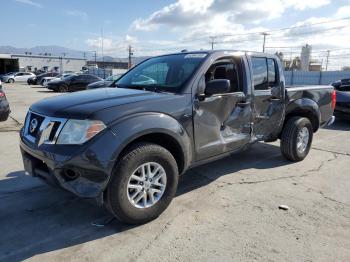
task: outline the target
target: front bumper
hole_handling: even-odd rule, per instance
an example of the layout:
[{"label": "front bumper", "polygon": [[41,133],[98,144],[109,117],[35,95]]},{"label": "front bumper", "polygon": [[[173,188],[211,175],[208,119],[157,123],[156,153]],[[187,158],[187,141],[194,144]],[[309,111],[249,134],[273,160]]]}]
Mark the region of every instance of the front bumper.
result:
[{"label": "front bumper", "polygon": [[25,170],[28,174],[41,179],[47,183],[54,186],[59,186],[71,192],[80,197],[89,198],[100,198],[107,185],[113,169],[115,161],[113,158],[115,149],[112,145],[111,141],[116,141],[116,137],[108,129],[102,134],[97,136],[90,141],[83,145],[59,145],[53,144],[49,145],[43,144],[39,146],[23,137],[21,132],[20,146]]},{"label": "front bumper", "polygon": [[58,85],[47,84],[46,88],[50,90],[57,91],[59,87]]}]

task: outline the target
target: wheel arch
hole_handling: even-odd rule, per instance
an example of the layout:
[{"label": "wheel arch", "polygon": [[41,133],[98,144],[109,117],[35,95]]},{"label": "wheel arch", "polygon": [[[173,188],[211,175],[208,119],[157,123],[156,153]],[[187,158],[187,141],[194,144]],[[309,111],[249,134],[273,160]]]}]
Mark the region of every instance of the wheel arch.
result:
[{"label": "wheel arch", "polygon": [[314,101],[310,99],[306,98],[303,98],[295,100],[293,102],[289,103],[286,109],[286,112],[284,124],[285,125],[290,118],[298,116],[300,117],[304,117],[309,119],[311,123],[313,128],[313,132],[317,132],[319,128],[320,124],[320,112],[318,104]]},{"label": "wheel arch", "polygon": [[117,152],[115,154],[115,165],[117,163],[129,148],[137,143],[146,142],[157,144],[167,149],[174,157],[177,163],[180,175],[188,168],[192,159],[192,143],[186,131],[177,120],[167,115],[156,113],[151,113],[149,114],[142,114],[130,117],[114,125],[111,129],[115,134],[120,142]]}]

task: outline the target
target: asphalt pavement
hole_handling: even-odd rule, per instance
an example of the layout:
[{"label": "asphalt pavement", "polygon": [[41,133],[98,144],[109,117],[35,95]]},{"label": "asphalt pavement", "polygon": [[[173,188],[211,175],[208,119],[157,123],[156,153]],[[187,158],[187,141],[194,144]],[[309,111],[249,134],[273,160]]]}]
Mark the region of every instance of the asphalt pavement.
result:
[{"label": "asphalt pavement", "polygon": [[[313,146],[308,157],[302,162],[294,163],[287,161],[281,156],[278,142],[266,144],[259,142],[246,151],[191,170],[181,177],[177,195],[167,210],[155,221],[139,226],[126,226],[111,218],[105,210],[89,200],[80,199],[67,192],[49,187],[37,179],[25,175],[19,149],[19,130],[24,121],[26,112],[31,104],[46,97],[58,95],[41,87],[15,83],[3,85],[11,106],[12,111],[10,120],[0,124],[0,261],[21,261],[26,259],[33,261],[219,261],[350,261],[350,122],[337,120],[334,125],[315,134]],[[280,205],[288,206],[289,210],[278,209]]]}]

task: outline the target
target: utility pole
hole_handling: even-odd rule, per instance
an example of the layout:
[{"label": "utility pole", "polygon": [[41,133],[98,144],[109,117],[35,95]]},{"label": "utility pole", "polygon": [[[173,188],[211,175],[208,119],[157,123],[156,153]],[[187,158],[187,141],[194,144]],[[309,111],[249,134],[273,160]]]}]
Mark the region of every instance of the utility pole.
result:
[{"label": "utility pole", "polygon": [[214,50],[215,39],[218,37],[214,36],[210,36],[209,38],[211,39],[210,44],[211,42],[211,49]]},{"label": "utility pole", "polygon": [[97,53],[98,52],[94,51],[93,50],[94,54],[95,65],[97,68]]},{"label": "utility pole", "polygon": [[263,52],[265,52],[266,37],[268,35],[270,35],[268,33],[264,32],[260,34],[263,35],[264,39],[263,40]]},{"label": "utility pole", "polygon": [[59,56],[60,66],[60,74],[63,74],[63,67],[62,56]]},{"label": "utility pole", "polygon": [[132,66],[132,61],[131,59],[133,54],[133,50],[131,46],[132,45],[129,45],[128,50],[128,68],[129,70]]},{"label": "utility pole", "polygon": [[101,41],[102,61],[103,73],[104,77],[102,78],[105,78],[105,73],[104,58],[104,39],[103,32],[103,28],[101,28]]},{"label": "utility pole", "polygon": [[330,50],[327,50],[326,64],[326,71],[328,71],[328,67],[330,54]]}]

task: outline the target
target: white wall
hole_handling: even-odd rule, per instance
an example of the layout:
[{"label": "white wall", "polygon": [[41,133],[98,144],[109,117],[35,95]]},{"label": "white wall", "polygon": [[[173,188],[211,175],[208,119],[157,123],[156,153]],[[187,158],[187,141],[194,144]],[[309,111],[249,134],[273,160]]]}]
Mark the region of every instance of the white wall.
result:
[{"label": "white wall", "polygon": [[20,56],[12,55],[12,58],[18,58],[19,62],[19,67],[25,69],[29,66],[33,67],[32,68],[33,72],[35,67],[37,70],[41,69],[45,66],[49,66],[48,67],[49,72],[51,70],[55,68],[53,67],[59,67],[59,69],[62,65],[62,71],[80,71],[85,64],[86,64],[86,60],[80,59],[66,58],[62,58],[62,63],[58,57],[54,57],[24,56]]}]

